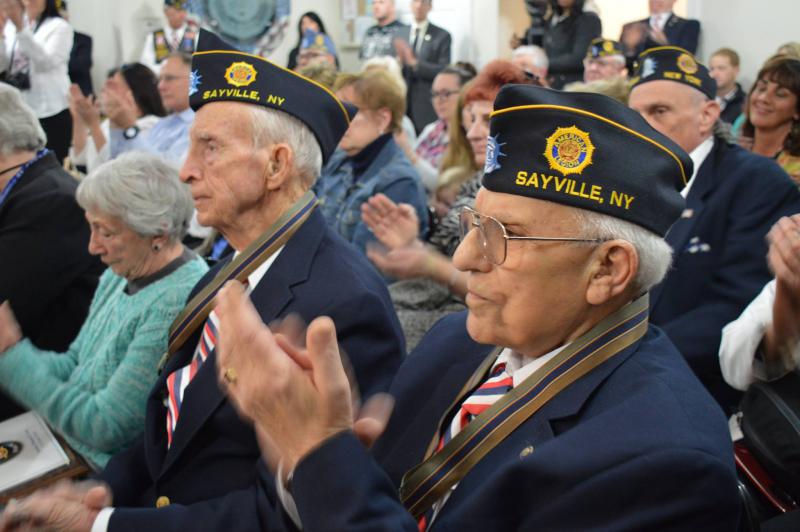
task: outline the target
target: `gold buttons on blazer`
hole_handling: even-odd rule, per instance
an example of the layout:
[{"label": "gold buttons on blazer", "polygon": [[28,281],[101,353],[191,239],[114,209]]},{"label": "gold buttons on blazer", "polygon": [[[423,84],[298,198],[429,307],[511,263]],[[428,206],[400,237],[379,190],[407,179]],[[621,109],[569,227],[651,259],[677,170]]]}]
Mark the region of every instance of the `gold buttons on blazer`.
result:
[{"label": "gold buttons on blazer", "polygon": [[519,457],[520,459],[525,458],[532,454],[534,451],[534,447],[532,446],[527,446],[520,452]]},{"label": "gold buttons on blazer", "polygon": [[162,508],[167,506],[171,504],[171,502],[169,498],[165,496],[161,496],[157,498],[155,505],[158,508]]}]

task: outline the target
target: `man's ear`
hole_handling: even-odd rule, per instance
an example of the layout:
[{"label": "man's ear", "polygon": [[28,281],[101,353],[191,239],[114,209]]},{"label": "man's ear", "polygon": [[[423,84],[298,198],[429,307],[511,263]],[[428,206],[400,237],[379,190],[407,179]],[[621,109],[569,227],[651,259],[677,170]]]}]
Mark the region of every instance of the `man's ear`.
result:
[{"label": "man's ear", "polygon": [[268,190],[276,190],[286,185],[292,174],[292,170],[294,165],[294,154],[292,149],[287,143],[277,143],[270,146],[268,160],[266,168],[266,184]]},{"label": "man's ear", "polygon": [[704,103],[701,112],[701,119],[702,117],[701,127],[704,134],[713,132],[714,126],[719,118],[721,113],[721,109],[718,103],[714,99],[710,99]]},{"label": "man's ear", "polygon": [[586,295],[587,302],[592,305],[601,305],[630,289],[639,270],[639,261],[638,254],[635,248],[630,242],[623,240],[612,240],[600,244],[592,257],[589,269],[589,279]]}]

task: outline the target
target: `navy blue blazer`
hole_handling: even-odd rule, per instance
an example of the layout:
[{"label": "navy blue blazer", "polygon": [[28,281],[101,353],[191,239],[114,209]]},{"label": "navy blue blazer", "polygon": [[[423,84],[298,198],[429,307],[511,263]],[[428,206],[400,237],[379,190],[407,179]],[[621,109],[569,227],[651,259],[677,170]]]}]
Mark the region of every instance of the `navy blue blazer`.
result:
[{"label": "navy blue blazer", "polygon": [[[148,399],[143,440],[128,451],[111,459],[101,476],[112,488],[116,509],[111,517],[109,530],[151,530],[185,532],[189,530],[229,530],[234,524],[242,530],[257,530],[257,507],[266,504],[270,495],[258,486],[256,473],[261,453],[251,426],[241,420],[218,386],[215,353],[210,355],[186,390],[172,446],[166,449],[165,411],[166,376],[190,362],[199,338],[199,329],[168,362]],[[298,313],[307,323],[319,316],[326,315],[335,320],[340,344],[352,364],[363,397],[387,390],[404,354],[402,331],[383,281],[363,256],[330,230],[318,208],[286,245],[250,297],[265,323],[292,313]],[[222,265],[218,265],[199,282],[195,292],[207,284]],[[167,497],[171,505],[156,509],[154,505],[159,497]]]},{"label": "navy blue blazer", "polygon": [[[736,530],[739,510],[732,447],[725,418],[665,335],[652,325],[644,337],[561,392],[488,454],[458,484],[429,530],[466,531],[509,530]],[[416,530],[416,523],[399,502],[396,493],[402,474],[420,462],[441,418],[492,347],[474,343],[466,333],[465,312],[442,319],[403,364],[391,389],[397,403],[389,425],[370,456],[349,431],[334,437],[297,464],[291,488],[305,532],[365,530]]]},{"label": "navy blue blazer", "polygon": [[701,380],[726,408],[734,398],[727,398],[719,366],[718,353],[722,327],[738,317],[746,306],[772,277],[765,262],[768,249],[765,237],[771,227],[780,217],[800,212],[800,193],[786,173],[773,161],[716,139],[714,147],[700,167],[688,195],[683,216],[672,226],[666,238],[675,253],[673,266],[662,283],[651,291],[651,321],[662,328],[677,346]]}]

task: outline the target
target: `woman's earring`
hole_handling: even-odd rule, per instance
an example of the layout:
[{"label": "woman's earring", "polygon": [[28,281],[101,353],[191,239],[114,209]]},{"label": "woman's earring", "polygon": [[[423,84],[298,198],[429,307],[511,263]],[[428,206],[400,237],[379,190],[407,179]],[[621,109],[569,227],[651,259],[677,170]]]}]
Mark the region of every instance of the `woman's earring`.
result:
[{"label": "woman's earring", "polygon": [[156,244],[158,243],[154,244],[153,244],[152,248],[155,252],[159,252],[161,248],[160,244]]}]

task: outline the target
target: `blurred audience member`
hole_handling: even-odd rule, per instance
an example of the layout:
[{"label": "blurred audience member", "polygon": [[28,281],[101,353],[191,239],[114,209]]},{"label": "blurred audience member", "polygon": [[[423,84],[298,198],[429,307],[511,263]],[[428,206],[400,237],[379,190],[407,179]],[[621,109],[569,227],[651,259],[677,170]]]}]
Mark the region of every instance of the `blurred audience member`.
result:
[{"label": "blurred audience member", "polygon": [[546,86],[547,82],[549,63],[547,54],[542,47],[534,45],[524,45],[516,48],[512,51],[511,62],[519,67],[526,73],[536,79]]},{"label": "blurred audience member", "polygon": [[759,71],[756,82],[748,94],[748,107],[745,120],[741,130],[742,145],[751,149],[755,153],[776,159],[778,164],[800,185],[800,59],[778,55],[768,60]]},{"label": "blurred audience member", "polygon": [[27,0],[24,4],[19,0],[0,0],[0,10],[7,18],[4,29],[4,38],[0,40],[0,72],[4,81],[20,89],[25,100],[36,114],[47,136],[47,144],[61,163],[66,156],[71,142],[70,136],[72,129],[70,113],[68,107],[68,93],[70,81],[68,74],[68,64],[73,42],[73,31],[69,23],[61,17],[57,8],[58,0]]},{"label": "blurred audience member", "polygon": [[724,123],[732,124],[742,113],[746,95],[741,86],[737,81],[740,70],[740,59],[738,53],[729,48],[721,48],[712,54],[709,59],[709,68],[710,74],[717,84],[716,100],[720,106],[721,110],[720,118]]},{"label": "blurred audience member", "polygon": [[338,73],[334,66],[326,62],[320,63],[313,63],[298,69],[297,72],[302,75],[332,90],[338,75]]},{"label": "blurred audience member", "polygon": [[610,79],[600,79],[589,82],[575,82],[566,86],[564,90],[570,92],[581,92],[601,94],[611,97],[624,104],[628,104],[629,86],[629,81],[625,78],[612,78]]},{"label": "blurred audience member", "polygon": [[87,173],[94,171],[98,166],[111,159],[111,152],[108,140],[110,135],[110,120],[101,120],[101,114],[107,116],[116,115],[120,106],[129,106],[131,101],[136,111],[136,125],[142,134],[148,132],[166,113],[163,107],[158,89],[158,80],[149,68],[139,63],[125,64],[111,71],[101,92],[99,106],[92,98],[84,96],[77,86],[73,85],[70,90],[70,110],[73,122],[72,146],[69,153],[71,161],[76,165],[85,167]]},{"label": "blurred audience member", "polygon": [[17,90],[0,83],[0,258],[0,302],[9,301],[14,308],[23,334],[39,348],[61,351],[66,349],[75,337],[86,316],[102,267],[99,261],[88,254],[89,228],[82,212],[75,200],[76,181],[61,168],[53,154],[45,149],[45,136],[34,113],[25,103]]},{"label": "blurred audience member", "polygon": [[551,9],[547,18],[543,41],[543,45],[549,61],[549,85],[556,89],[561,89],[565,84],[583,79],[583,59],[592,40],[600,36],[602,32],[602,25],[600,19],[595,13],[584,10],[584,0],[550,0]]},{"label": "blurred audience member", "polygon": [[408,26],[397,20],[395,0],[372,0],[372,13],[377,23],[368,28],[362,42],[359,53],[359,59],[364,60],[380,56],[395,56],[396,52],[395,45],[395,40],[403,35],[408,35]]},{"label": "blurred audience member", "polygon": [[648,0],[650,16],[645,19],[625,24],[622,29],[619,40],[624,47],[629,69],[633,69],[633,63],[637,56],[645,50],[650,48],[668,45],[681,47],[693,54],[696,52],[701,27],[699,21],[684,19],[675,15],[673,9],[676,0]]},{"label": "blurred audience member", "polygon": [[[395,58],[388,56],[377,56],[366,60],[362,63],[361,72],[367,72],[373,70],[381,70],[387,72],[401,89],[406,100],[407,97],[408,86],[402,73],[402,68],[399,62]],[[417,135],[413,123],[408,115],[404,115],[402,121],[402,130],[395,135],[395,140],[403,144],[413,146],[416,141]],[[401,137],[405,134],[405,140]]]},{"label": "blurred audience member", "polygon": [[335,68],[337,64],[336,50],[330,37],[323,33],[315,31],[311,29],[307,29],[301,44],[300,50],[297,59],[297,63],[296,70],[312,64],[327,63]]},{"label": "blurred audience member", "polygon": [[451,37],[448,31],[431,23],[428,18],[434,0],[411,0],[412,22],[407,34],[404,30],[394,42],[398,60],[403,64],[403,72],[408,86],[407,113],[413,122],[417,133],[438,118],[431,101],[430,94],[435,77],[451,60]]},{"label": "blurred audience member", "polygon": [[340,99],[357,107],[358,112],[342,138],[336,151],[325,166],[314,188],[321,201],[320,208],[330,226],[346,240],[365,253],[367,243],[374,240],[375,236],[361,220],[361,205],[375,194],[382,193],[394,201],[410,204],[421,221],[417,234],[424,237],[427,233],[427,208],[424,191],[419,176],[392,136],[400,130],[405,110],[405,98],[400,88],[390,75],[382,71],[368,71],[357,75],[346,75],[337,81],[336,94]]},{"label": "blurred audience member", "polygon": [[455,118],[459,94],[462,86],[472,77],[468,71],[454,67],[446,67],[435,77],[429,97],[432,101],[436,112],[437,120],[426,126],[420,134],[412,150],[403,145],[404,150],[419,174],[427,191],[431,192],[436,189],[442,158],[447,148],[450,136],[449,131],[450,124]]},{"label": "blurred audience member", "polygon": [[188,131],[195,114],[189,106],[190,90],[198,90],[190,81],[191,56],[181,53],[173,53],[164,63],[158,78],[158,89],[163,106],[168,115],[162,118],[148,131],[144,132],[135,124],[139,117],[136,102],[130,95],[119,95],[112,106],[107,110],[111,124],[110,145],[112,159],[124,152],[138,150],[160,155],[170,162],[177,164],[182,163],[188,150],[189,140]]},{"label": "blurred audience member", "polygon": [[800,42],[792,41],[780,46],[776,53],[780,55],[786,55],[796,59],[800,59]]},{"label": "blurred audience member", "polygon": [[497,60],[489,63],[465,88],[464,122],[475,165],[481,169],[461,184],[448,212],[433,229],[427,244],[419,236],[419,216],[410,205],[401,205],[383,195],[374,196],[362,209],[362,219],[382,245],[368,248],[368,256],[385,275],[402,281],[390,285],[390,293],[405,333],[407,345],[411,350],[425,333],[443,314],[464,308],[462,298],[466,290],[466,276],[453,267],[451,258],[460,240],[459,220],[462,207],[471,206],[480,187],[484,165],[487,159],[487,145],[491,143],[492,151],[499,148],[495,140],[489,139],[489,121],[494,99],[502,85],[531,82],[520,68],[508,61]]},{"label": "blurred audience member", "polygon": [[685,176],[686,207],[681,217],[674,223],[666,237],[675,253],[674,265],[662,282],[651,291],[651,320],[668,334],[700,379],[727,413],[738,402],[738,395],[723,382],[718,355],[722,327],[736,318],[772,277],[763,258],[767,253],[765,237],[774,223],[782,216],[800,212],[800,193],[785,173],[770,159],[754,155],[727,141],[718,126],[719,106],[715,100],[716,86],[707,69],[685,50],[675,47],[660,47],[644,52],[639,58],[629,99],[630,106],[639,112],[657,130],[673,140],[690,155],[694,163],[694,174]]},{"label": "blurred audience member", "polygon": [[583,80],[588,83],[600,80],[627,79],[628,72],[626,66],[626,62],[621,44],[616,41],[600,38],[593,40],[588,49],[584,61],[584,76]]},{"label": "blurred audience member", "polygon": [[89,252],[98,256],[109,267],[101,277],[87,317],[76,339],[64,353],[40,349],[24,337],[14,316],[15,304],[0,306],[0,388],[26,407],[38,412],[80,454],[95,468],[102,468],[111,456],[131,446],[143,431],[147,395],[158,376],[156,369],[160,358],[167,349],[168,330],[194,286],[207,270],[205,263],[181,244],[192,210],[192,200],[187,186],[180,182],[177,171],[156,156],[140,153],[131,153],[103,165],[83,180],[77,190],[77,200],[86,213],[91,229]]},{"label": "blurred audience member", "polygon": [[778,220],[768,235],[769,246],[768,261],[775,278],[769,282],[738,318],[723,329],[719,355],[722,372],[727,384],[744,392],[755,379],[768,380],[778,378],[797,368],[800,361],[800,278],[800,214]]},{"label": "blurred audience member", "polygon": [[[296,70],[298,63],[298,59],[304,39],[307,30],[312,30],[317,33],[327,36],[327,32],[324,24],[318,14],[312,11],[308,11],[301,16],[298,22],[298,38],[297,43],[294,48],[290,51],[287,66],[291,70]],[[335,58],[336,66],[338,69],[338,58]],[[334,56],[336,55],[334,50]]]},{"label": "blurred audience member", "polygon": [[164,14],[166,18],[167,25],[148,34],[145,40],[139,62],[148,67],[157,75],[166,60],[174,53],[182,53],[191,55],[194,51],[199,29],[196,23],[189,15],[187,9],[188,0],[164,0]]}]

